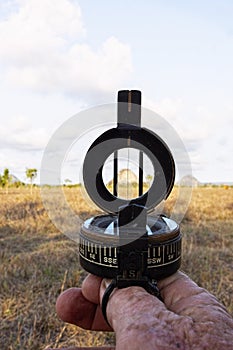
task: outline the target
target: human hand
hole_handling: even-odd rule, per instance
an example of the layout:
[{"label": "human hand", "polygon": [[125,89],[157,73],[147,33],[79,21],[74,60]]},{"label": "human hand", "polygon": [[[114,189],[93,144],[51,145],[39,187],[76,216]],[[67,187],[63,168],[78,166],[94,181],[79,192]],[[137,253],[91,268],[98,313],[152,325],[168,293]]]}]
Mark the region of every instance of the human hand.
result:
[{"label": "human hand", "polygon": [[[116,334],[116,350],[138,350],[145,349],[149,350],[180,349],[190,349],[201,350],[214,348],[228,350],[233,349],[233,320],[224,307],[215,297],[205,290],[197,286],[194,282],[181,272],[177,273],[159,282],[158,285],[164,302],[149,294],[142,287],[131,287],[123,289],[115,289],[111,295],[107,307],[107,315],[109,323]],[[82,288],[72,288],[62,293],[57,300],[57,312],[61,319],[86,329],[111,331],[111,329],[102,316],[100,305],[106,286],[106,281],[90,274],[83,282]]]}]

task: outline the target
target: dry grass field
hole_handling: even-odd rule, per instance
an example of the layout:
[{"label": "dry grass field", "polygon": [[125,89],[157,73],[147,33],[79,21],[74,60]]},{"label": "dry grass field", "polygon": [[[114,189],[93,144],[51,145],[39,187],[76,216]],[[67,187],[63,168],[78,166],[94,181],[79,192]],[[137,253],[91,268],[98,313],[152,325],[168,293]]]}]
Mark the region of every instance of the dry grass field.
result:
[{"label": "dry grass field", "polygon": [[[86,274],[79,266],[76,244],[61,233],[51,222],[41,202],[39,189],[35,187],[32,196],[28,188],[18,189],[10,187],[7,195],[4,190],[0,190],[0,335],[0,350],[39,350],[48,347],[66,347],[74,345],[92,346],[113,343],[114,339],[112,333],[90,332],[84,331],[71,325],[65,324],[57,318],[55,310],[56,299],[60,292],[72,286],[80,286],[82,281]],[[191,203],[181,226],[183,237],[183,255],[182,270],[191,276],[196,282],[216,295],[233,315],[233,202],[233,188],[194,188]],[[79,195],[79,188],[66,188],[65,192],[74,210],[80,206]],[[82,210],[85,215],[92,215],[82,202]],[[174,200],[175,192],[170,197],[167,205],[168,209]]]}]

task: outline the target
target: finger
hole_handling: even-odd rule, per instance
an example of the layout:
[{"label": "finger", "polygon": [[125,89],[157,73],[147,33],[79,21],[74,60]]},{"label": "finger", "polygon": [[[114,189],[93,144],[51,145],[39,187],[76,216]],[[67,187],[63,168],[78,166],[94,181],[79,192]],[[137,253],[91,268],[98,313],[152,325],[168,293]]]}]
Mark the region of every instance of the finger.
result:
[{"label": "finger", "polygon": [[69,323],[74,324],[86,329],[91,329],[92,324],[94,319],[97,305],[92,303],[85,299],[80,288],[70,288],[61,294],[58,298],[56,304],[56,308],[58,316],[64,321]]},{"label": "finger", "polygon": [[173,308],[179,301],[189,297],[202,291],[204,290],[201,288],[185,274],[179,271],[174,274],[158,282],[158,286],[165,304],[169,309]]},{"label": "finger", "polygon": [[102,280],[100,277],[90,274],[84,279],[82,286],[82,292],[84,297],[93,303],[98,304],[99,304],[96,309],[96,312],[95,317],[93,321],[92,328],[93,330],[96,329],[112,331],[112,327],[111,329],[103,317],[102,311],[100,307],[100,301],[99,303],[100,297],[100,288]]},{"label": "finger", "polygon": [[85,329],[100,331],[98,330],[107,331],[111,331],[111,328],[107,324],[104,319],[101,312],[100,307],[96,304],[91,302],[84,297],[81,288],[70,288],[61,294],[57,299],[56,308],[58,316],[64,321],[73,324]]},{"label": "finger", "polygon": [[96,309],[95,317],[92,324],[92,330],[110,331],[114,331],[113,330],[106,321],[103,316],[102,311],[100,305],[98,305]]},{"label": "finger", "polygon": [[[167,309],[163,302],[154,296],[146,292],[143,288],[137,286],[121,289],[115,289],[110,296],[107,306],[107,317],[109,322],[112,326],[116,334],[116,339],[117,349],[152,349],[169,349],[173,350],[182,344],[182,340],[177,338],[173,326],[180,317]],[[106,288],[106,282],[104,279],[101,285],[100,294],[101,298]]]},{"label": "finger", "polygon": [[99,295],[102,278],[91,274],[89,274],[85,279],[82,284],[82,292],[85,298],[93,303],[98,304],[99,304]]},{"label": "finger", "polygon": [[[108,320],[115,332],[119,333],[123,333],[133,324],[139,325],[143,323],[147,324],[148,330],[152,324],[154,328],[162,319],[172,318],[173,315],[160,300],[152,295],[147,293],[143,288],[135,286],[136,287],[132,287],[121,289],[115,289],[110,296],[107,306],[107,316]],[[107,280],[103,280],[101,284],[100,293],[101,301],[105,290],[109,283]],[[176,315],[173,316],[176,318]]]},{"label": "finger", "polygon": [[164,302],[168,309],[174,312],[179,315],[187,316],[191,316],[195,320],[206,321],[211,318],[220,317],[224,317],[225,318],[228,314],[224,306],[214,296],[204,289],[200,287],[194,282],[186,275],[180,271],[165,279],[160,281],[158,284]]}]

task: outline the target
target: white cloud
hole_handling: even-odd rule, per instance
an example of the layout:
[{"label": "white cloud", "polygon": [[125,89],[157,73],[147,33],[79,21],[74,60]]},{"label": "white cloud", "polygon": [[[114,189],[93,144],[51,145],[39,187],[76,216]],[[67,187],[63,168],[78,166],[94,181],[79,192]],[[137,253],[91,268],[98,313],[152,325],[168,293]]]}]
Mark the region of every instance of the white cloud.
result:
[{"label": "white cloud", "polygon": [[67,0],[20,0],[18,3],[18,11],[10,14],[8,18],[0,23],[1,44],[0,49],[1,57],[7,61],[18,66],[33,65],[39,63],[44,58],[47,53],[49,54],[55,49],[61,49],[68,40],[75,40],[84,34],[84,28],[81,17],[81,11],[78,5],[73,4]]},{"label": "white cloud", "polygon": [[43,128],[35,128],[29,121],[29,120],[23,117],[19,116],[11,119],[10,122],[5,121],[4,125],[0,125],[0,145],[1,149],[10,149],[19,151],[28,151],[26,150],[35,151],[41,151],[46,145],[48,141],[49,137],[48,131]]},{"label": "white cloud", "polygon": [[[207,181],[208,175],[212,181],[219,180],[222,172],[223,178],[229,180],[232,172],[232,161],[228,156],[233,153],[232,144],[231,130],[230,126],[232,121],[232,108],[228,105],[222,105],[220,110],[216,109],[216,106],[209,106],[193,103],[189,105],[185,101],[180,98],[168,98],[168,97],[154,102],[144,98],[145,105],[164,117],[175,129],[185,145],[191,160],[194,175],[201,181]],[[210,170],[207,177],[206,174],[207,169],[212,169],[210,176]]]},{"label": "white cloud", "polygon": [[156,102],[149,99],[143,96],[143,100],[146,106],[151,109],[156,111],[156,112],[162,116],[166,116],[173,119],[177,119],[177,117],[182,110],[183,108],[183,102],[181,98],[171,98],[167,97],[160,100]]},{"label": "white cloud", "polygon": [[28,88],[43,92],[52,92],[79,93],[80,97],[87,95],[94,95],[100,91],[108,92],[116,89],[128,77],[132,70],[131,53],[129,46],[120,42],[116,37],[108,37],[95,52],[89,45],[84,43],[85,31],[80,8],[77,3],[66,0],[20,0],[18,11],[10,14],[8,18],[0,23],[0,60],[5,66],[5,78],[7,82],[14,85]]},{"label": "white cloud", "polygon": [[[178,134],[185,144],[189,152],[190,151],[195,150],[198,143],[199,147],[202,142],[212,131],[212,127],[209,128],[208,115],[207,111],[202,111],[202,109],[196,106],[187,106],[185,102],[180,98],[171,98],[167,97],[155,102],[146,99],[145,104],[150,108],[167,120],[168,123],[176,130]],[[201,123],[202,127],[199,127]]]}]

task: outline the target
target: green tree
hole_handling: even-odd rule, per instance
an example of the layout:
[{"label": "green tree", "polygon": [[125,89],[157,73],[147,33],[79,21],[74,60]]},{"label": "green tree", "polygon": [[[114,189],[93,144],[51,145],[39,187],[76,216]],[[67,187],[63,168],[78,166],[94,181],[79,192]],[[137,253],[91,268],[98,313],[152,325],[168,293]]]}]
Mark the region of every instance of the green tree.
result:
[{"label": "green tree", "polygon": [[69,186],[72,182],[70,179],[66,178],[64,181],[66,186]]},{"label": "green tree", "polygon": [[34,180],[37,176],[37,169],[35,168],[27,168],[26,171],[26,176],[30,181],[30,187],[31,193],[32,195],[32,191],[33,183]]},{"label": "green tree", "polygon": [[11,177],[9,171],[9,169],[7,168],[5,168],[2,176],[1,177],[1,183],[4,188],[5,186],[6,192],[7,193],[8,193],[9,181],[10,183]]}]

